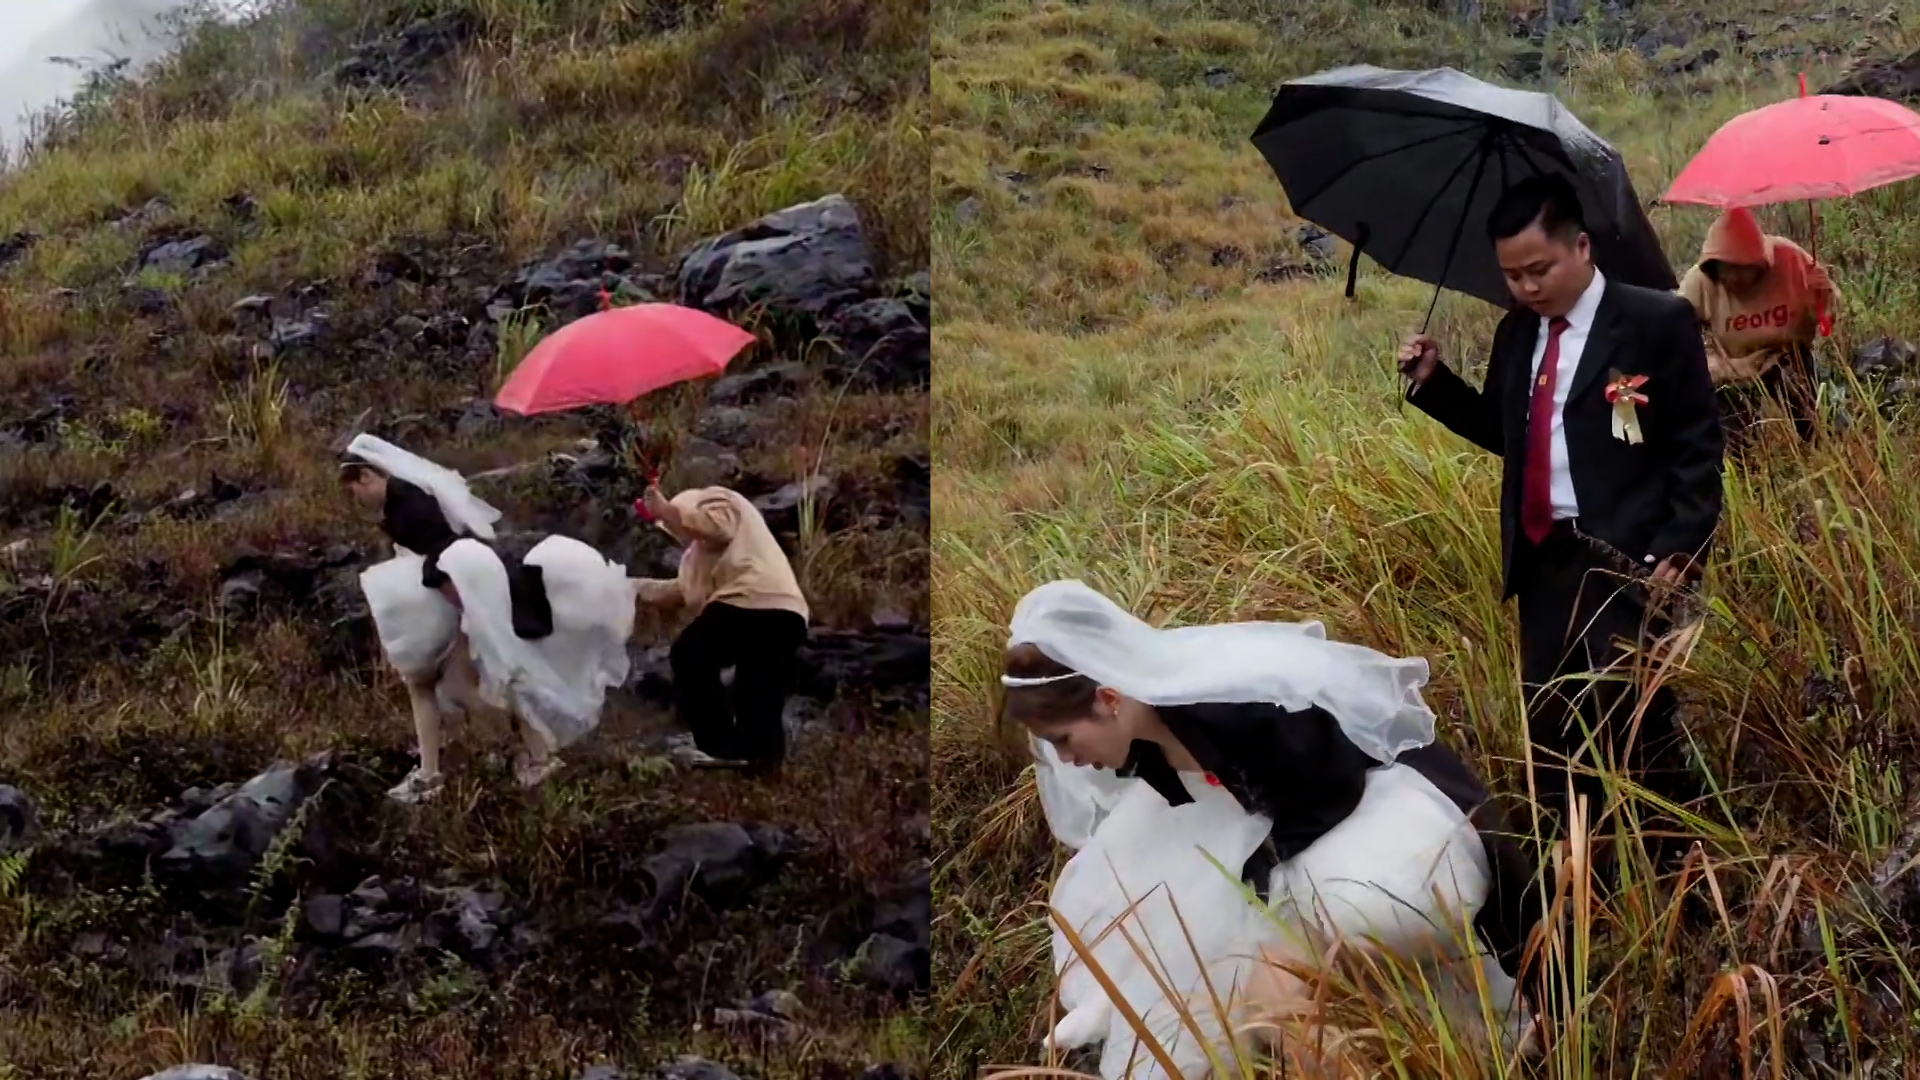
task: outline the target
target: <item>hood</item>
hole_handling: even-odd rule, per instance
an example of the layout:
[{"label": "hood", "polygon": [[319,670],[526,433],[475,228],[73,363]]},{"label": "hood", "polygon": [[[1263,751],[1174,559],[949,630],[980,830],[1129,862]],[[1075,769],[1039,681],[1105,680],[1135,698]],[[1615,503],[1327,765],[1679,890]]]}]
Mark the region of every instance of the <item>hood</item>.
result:
[{"label": "hood", "polygon": [[1700,262],[1718,261],[1738,265],[1765,266],[1770,264],[1772,244],[1761,228],[1752,211],[1743,207],[1735,207],[1724,212],[1711,227],[1702,247]]}]

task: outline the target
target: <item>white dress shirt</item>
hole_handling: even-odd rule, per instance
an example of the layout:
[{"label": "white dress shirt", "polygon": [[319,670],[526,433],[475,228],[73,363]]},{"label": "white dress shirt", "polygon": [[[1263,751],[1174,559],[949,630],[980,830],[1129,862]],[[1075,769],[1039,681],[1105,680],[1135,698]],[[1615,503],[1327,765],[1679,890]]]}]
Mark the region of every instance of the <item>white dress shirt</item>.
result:
[{"label": "white dress shirt", "polygon": [[[1554,520],[1578,518],[1579,510],[1569,464],[1569,456],[1565,437],[1563,412],[1607,282],[1596,267],[1591,282],[1566,317],[1569,326],[1560,336],[1558,363],[1555,378],[1550,449],[1551,475],[1551,500]],[[1550,334],[1549,319],[1542,316],[1530,363],[1529,392],[1538,378]]]}]

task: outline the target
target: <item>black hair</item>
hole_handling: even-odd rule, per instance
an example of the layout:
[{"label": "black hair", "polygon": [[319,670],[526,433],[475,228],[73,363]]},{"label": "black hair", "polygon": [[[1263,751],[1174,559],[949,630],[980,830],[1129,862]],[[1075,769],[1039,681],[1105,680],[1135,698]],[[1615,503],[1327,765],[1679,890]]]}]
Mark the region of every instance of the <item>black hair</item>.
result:
[{"label": "black hair", "polygon": [[1548,236],[1571,245],[1586,228],[1578,194],[1572,183],[1561,175],[1550,173],[1530,177],[1510,186],[1498,199],[1488,219],[1489,238],[1496,241],[1514,238],[1537,223]]},{"label": "black hair", "polygon": [[356,459],[345,459],[340,464],[340,479],[342,484],[350,484],[358,481],[363,473],[370,473],[374,475],[384,477],[383,473],[366,462]]}]

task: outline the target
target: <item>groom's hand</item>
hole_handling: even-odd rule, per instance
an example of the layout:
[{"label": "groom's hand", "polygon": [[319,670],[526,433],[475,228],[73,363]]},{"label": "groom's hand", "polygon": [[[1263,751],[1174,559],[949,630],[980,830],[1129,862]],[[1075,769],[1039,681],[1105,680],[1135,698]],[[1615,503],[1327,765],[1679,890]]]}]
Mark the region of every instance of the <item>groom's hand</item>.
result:
[{"label": "groom's hand", "polygon": [[1423,333],[1409,335],[1399,352],[1398,357],[1399,371],[1417,387],[1424,385],[1437,369],[1442,361],[1439,345],[1434,339]]}]

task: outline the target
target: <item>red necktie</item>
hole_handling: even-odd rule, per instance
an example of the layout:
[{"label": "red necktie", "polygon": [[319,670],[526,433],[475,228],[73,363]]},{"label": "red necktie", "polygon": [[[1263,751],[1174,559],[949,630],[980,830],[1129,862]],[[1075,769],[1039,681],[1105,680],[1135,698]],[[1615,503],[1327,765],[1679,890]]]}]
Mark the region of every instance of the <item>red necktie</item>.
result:
[{"label": "red necktie", "polygon": [[1544,541],[1553,528],[1551,438],[1561,335],[1570,325],[1563,316],[1550,320],[1546,346],[1533,387],[1528,421],[1521,510],[1521,523],[1526,539],[1537,545]]}]

